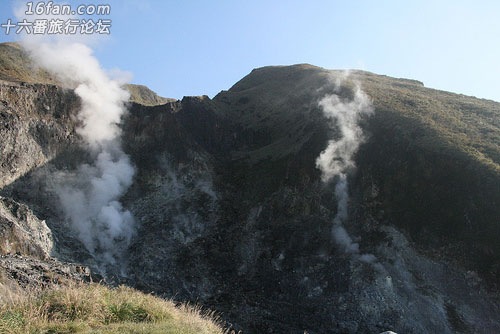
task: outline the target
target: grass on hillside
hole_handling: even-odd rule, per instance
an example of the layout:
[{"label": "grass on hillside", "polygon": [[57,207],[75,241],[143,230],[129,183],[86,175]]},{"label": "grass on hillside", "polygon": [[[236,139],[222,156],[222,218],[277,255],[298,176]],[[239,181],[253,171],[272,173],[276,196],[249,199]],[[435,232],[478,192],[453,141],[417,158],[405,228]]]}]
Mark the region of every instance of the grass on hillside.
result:
[{"label": "grass on hillside", "polygon": [[35,65],[30,59],[27,52],[17,43],[0,43],[0,79],[10,81],[21,81],[30,83],[58,84],[55,76]]},{"label": "grass on hillside", "polygon": [[222,328],[220,321],[211,312],[203,312],[198,308],[185,305],[178,307],[172,302],[148,295],[127,287],[112,289],[96,284],[82,284],[68,287],[57,287],[49,289],[26,292],[21,295],[10,296],[0,304],[0,333],[7,334],[68,334],[72,333],[85,334],[124,334],[128,333],[141,334],[223,334],[229,332]]},{"label": "grass on hillside", "polygon": [[174,102],[177,100],[175,99],[162,97],[158,95],[153,91],[147,87],[143,85],[127,84],[123,86],[128,90],[131,95],[130,97],[130,101],[147,106],[152,106],[161,105],[170,102]]}]

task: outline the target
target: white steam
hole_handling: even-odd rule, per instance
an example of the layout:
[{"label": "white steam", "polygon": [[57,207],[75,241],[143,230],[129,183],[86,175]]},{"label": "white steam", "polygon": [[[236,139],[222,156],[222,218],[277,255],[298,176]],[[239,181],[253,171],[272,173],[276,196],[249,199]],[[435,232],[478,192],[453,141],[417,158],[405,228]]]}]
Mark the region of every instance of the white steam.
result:
[{"label": "white steam", "polygon": [[[363,141],[363,133],[359,123],[362,116],[373,113],[373,108],[367,95],[356,85],[353,99],[349,100],[343,99],[334,94],[325,96],[320,100],[319,104],[325,116],[329,119],[331,127],[337,129],[337,138],[329,140],[327,148],[322,152],[316,161],[316,165],[322,172],[321,178],[324,183],[336,179],[335,194],[337,201],[337,213],[334,219],[334,224],[332,230],[332,234],[335,241],[345,252],[358,255],[360,260],[367,262],[371,262],[375,260],[374,256],[369,254],[359,255],[359,245],[353,241],[343,226],[348,217],[348,203],[349,199],[347,174],[349,170],[355,167],[354,156],[359,146]],[[340,88],[341,80],[338,77],[335,86],[337,92]]]},{"label": "white steam", "polygon": [[66,86],[73,89],[81,100],[81,109],[77,116],[81,125],[77,129],[95,160],[92,164],[84,164],[73,172],[61,172],[57,175],[58,183],[56,190],[65,217],[87,249],[98,260],[113,264],[119,258],[122,250],[129,245],[130,240],[134,233],[134,220],[132,214],[121,205],[118,201],[132,183],[134,169],[128,157],[121,148],[119,122],[126,111],[125,104],[129,98],[129,93],[121,87],[119,81],[110,79],[92,54],[92,50],[83,44],[75,43],[35,43],[26,43],[25,46],[37,64],[54,74]]},{"label": "white steam", "polygon": [[[322,172],[322,180],[326,182],[337,176],[345,175],[348,169],[355,166],[353,159],[354,155],[363,139],[363,133],[358,123],[362,115],[371,114],[373,111],[369,98],[363,93],[359,87],[356,87],[354,97],[352,101],[346,101],[335,95],[327,95],[320,100],[319,105],[322,109],[324,114],[338,130],[340,138],[330,140],[326,149],[321,153],[316,162],[317,166]],[[339,193],[344,193],[347,191],[339,191]]]},{"label": "white steam", "polygon": [[118,125],[125,110],[124,104],[129,100],[129,93],[121,87],[119,81],[110,79],[100,65],[96,58],[92,56],[92,50],[85,45],[77,43],[66,44],[62,43],[50,43],[37,44],[25,43],[26,47],[37,64],[54,74],[67,86],[75,89],[75,93],[81,98],[82,108],[78,115],[78,119],[82,122],[82,126],[77,131],[92,148],[98,150],[102,145],[119,137],[119,129]]}]

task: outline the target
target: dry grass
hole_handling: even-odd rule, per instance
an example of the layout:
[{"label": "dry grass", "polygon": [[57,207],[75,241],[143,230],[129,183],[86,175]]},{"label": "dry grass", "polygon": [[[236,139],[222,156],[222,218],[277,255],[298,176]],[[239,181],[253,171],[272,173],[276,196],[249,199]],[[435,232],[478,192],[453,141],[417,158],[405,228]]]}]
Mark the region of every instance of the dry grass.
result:
[{"label": "dry grass", "polygon": [[222,327],[219,319],[212,313],[203,311],[199,308],[186,305],[177,308],[173,302],[148,295],[127,287],[112,289],[96,284],[81,284],[67,287],[58,287],[44,290],[28,291],[15,295],[10,293],[0,306],[0,333],[11,334],[38,334],[75,333],[96,334],[104,333],[108,334],[143,333],[201,334],[206,333],[220,334],[227,333]]}]

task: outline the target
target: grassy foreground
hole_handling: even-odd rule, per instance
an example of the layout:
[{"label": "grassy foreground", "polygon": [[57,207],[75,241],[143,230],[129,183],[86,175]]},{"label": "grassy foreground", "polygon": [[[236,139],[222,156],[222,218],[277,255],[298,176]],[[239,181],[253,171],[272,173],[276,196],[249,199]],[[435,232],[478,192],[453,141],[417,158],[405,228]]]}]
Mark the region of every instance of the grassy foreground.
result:
[{"label": "grassy foreground", "polygon": [[82,284],[77,286],[59,287],[37,291],[26,292],[21,295],[11,296],[5,300],[1,301],[0,308],[0,333],[9,334],[68,334],[72,333],[85,334],[125,334],[129,333],[140,334],[201,334],[208,333],[220,334],[227,333],[213,313],[202,312],[199,308],[188,306],[176,307],[173,302],[142,293],[127,287],[112,289],[96,284]]}]

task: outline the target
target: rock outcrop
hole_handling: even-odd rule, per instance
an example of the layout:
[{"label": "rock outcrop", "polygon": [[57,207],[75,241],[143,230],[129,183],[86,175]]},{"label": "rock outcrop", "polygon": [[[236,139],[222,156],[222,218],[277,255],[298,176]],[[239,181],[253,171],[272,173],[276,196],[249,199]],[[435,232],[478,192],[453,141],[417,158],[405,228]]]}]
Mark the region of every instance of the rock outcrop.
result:
[{"label": "rock outcrop", "polygon": [[41,259],[45,259],[49,258],[52,251],[53,243],[53,239],[51,231],[47,226],[45,222],[37,218],[27,206],[16,202],[11,199],[7,199],[0,196],[0,254],[4,255],[17,253]]}]

